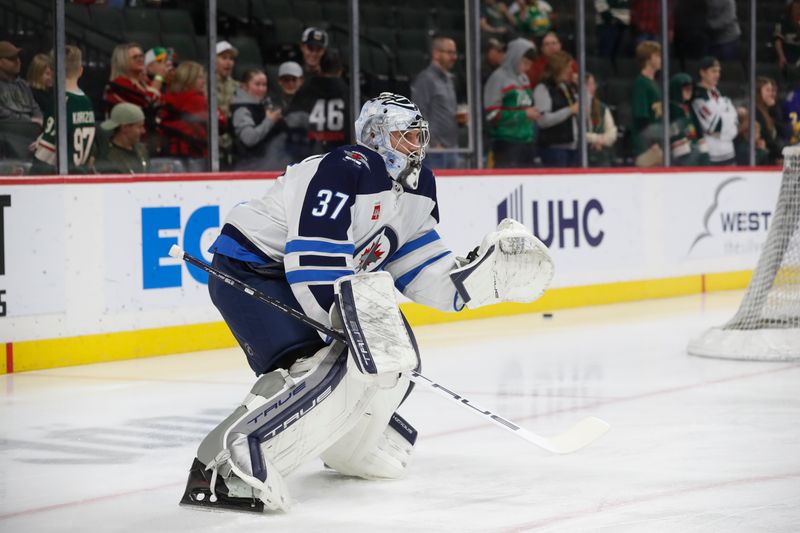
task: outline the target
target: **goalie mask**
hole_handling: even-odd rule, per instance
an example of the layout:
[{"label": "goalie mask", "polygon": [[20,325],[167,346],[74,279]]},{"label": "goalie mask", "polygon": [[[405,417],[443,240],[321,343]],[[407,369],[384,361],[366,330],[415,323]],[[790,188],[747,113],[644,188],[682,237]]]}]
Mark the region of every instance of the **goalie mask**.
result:
[{"label": "goalie mask", "polygon": [[364,105],[355,123],[356,142],[377,152],[383,157],[389,175],[405,187],[412,189],[417,188],[421,166],[430,137],[428,123],[422,116],[417,106],[404,96],[383,91],[378,97],[368,100]]}]

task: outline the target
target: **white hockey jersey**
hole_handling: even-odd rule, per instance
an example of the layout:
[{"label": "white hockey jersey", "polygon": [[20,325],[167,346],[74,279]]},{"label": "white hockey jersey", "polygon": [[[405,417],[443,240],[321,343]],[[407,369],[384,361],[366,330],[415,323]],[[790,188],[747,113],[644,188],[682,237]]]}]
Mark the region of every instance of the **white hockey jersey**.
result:
[{"label": "white hockey jersey", "polygon": [[333,302],[333,282],[340,277],[363,271],[386,270],[393,276],[397,289],[414,301],[443,310],[460,310],[460,301],[448,274],[455,266],[455,258],[442,242],[435,229],[439,219],[433,172],[423,166],[417,190],[406,190],[389,176],[380,154],[361,146],[343,146],[327,154],[314,156],[289,167],[265,196],[236,206],[227,217],[222,233],[209,251],[252,262],[282,262],[293,293],[307,315],[325,324],[329,323],[328,312]]},{"label": "white hockey jersey", "polygon": [[707,89],[699,85],[695,87],[692,99],[692,108],[706,142],[710,160],[714,162],[727,161],[735,157],[734,140],[738,133],[738,117],[736,109],[729,97],[722,95],[718,89]]}]

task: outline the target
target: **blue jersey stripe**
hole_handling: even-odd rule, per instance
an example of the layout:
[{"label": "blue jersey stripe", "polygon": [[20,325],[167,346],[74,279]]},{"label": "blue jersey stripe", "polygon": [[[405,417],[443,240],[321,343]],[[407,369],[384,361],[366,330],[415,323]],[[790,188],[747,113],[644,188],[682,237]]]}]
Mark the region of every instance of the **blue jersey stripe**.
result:
[{"label": "blue jersey stripe", "polygon": [[305,240],[295,239],[297,240],[288,241],[285,246],[285,254],[300,252],[317,252],[324,253],[347,254],[352,255],[355,250],[354,244],[339,244],[315,240]]},{"label": "blue jersey stripe", "polygon": [[268,263],[261,257],[251,252],[245,248],[234,239],[229,236],[224,234],[220,234],[208,251],[212,253],[219,254],[236,259],[241,261],[260,264]]},{"label": "blue jersey stripe", "polygon": [[407,286],[411,283],[422,270],[431,264],[450,254],[449,250],[426,261],[395,280],[395,285],[401,292],[405,290]]},{"label": "blue jersey stripe", "polygon": [[421,248],[430,243],[440,239],[439,234],[434,230],[432,230],[418,238],[408,242],[401,247],[395,254],[393,254],[390,261],[394,261],[416,250]]},{"label": "blue jersey stripe", "polygon": [[353,270],[316,270],[308,269],[306,270],[301,270],[286,272],[287,281],[291,284],[297,283],[317,281],[328,281],[332,282],[341,277],[353,274]]}]

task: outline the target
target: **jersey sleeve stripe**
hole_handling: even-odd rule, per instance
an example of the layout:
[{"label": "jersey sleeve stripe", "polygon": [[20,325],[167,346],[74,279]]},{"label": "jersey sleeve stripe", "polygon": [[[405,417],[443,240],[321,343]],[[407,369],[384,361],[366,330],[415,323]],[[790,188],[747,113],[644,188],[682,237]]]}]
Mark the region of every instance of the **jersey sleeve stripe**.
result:
[{"label": "jersey sleeve stripe", "polygon": [[303,269],[305,270],[287,271],[286,274],[287,281],[291,284],[307,282],[332,282],[343,276],[351,275],[355,272],[351,270],[342,270],[338,269],[334,270],[319,270]]},{"label": "jersey sleeve stripe", "polygon": [[352,255],[355,251],[355,247],[352,243],[346,244],[339,244],[317,240],[300,240],[296,239],[286,243],[285,248],[285,253],[310,252],[316,252],[336,254],[347,254]]},{"label": "jersey sleeve stripe", "polygon": [[310,255],[303,255],[299,257],[299,266],[302,267],[314,266],[321,267],[348,267],[348,263],[347,258],[340,256]]},{"label": "jersey sleeve stripe", "polygon": [[401,292],[405,290],[408,285],[417,277],[421,271],[431,264],[449,255],[452,252],[446,251],[424,262],[395,280],[395,285]]},{"label": "jersey sleeve stripe", "polygon": [[434,229],[425,234],[403,245],[392,257],[389,261],[394,261],[401,258],[418,249],[430,243],[440,239],[439,235]]}]

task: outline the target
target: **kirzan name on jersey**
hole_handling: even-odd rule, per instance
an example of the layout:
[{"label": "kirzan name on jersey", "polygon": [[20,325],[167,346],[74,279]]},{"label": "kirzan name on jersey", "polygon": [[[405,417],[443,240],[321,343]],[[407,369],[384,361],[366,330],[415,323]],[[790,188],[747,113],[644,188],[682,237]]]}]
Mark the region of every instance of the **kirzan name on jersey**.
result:
[{"label": "kirzan name on jersey", "polygon": [[72,120],[73,124],[95,124],[95,117],[93,111],[80,111],[78,112],[72,112]]}]

